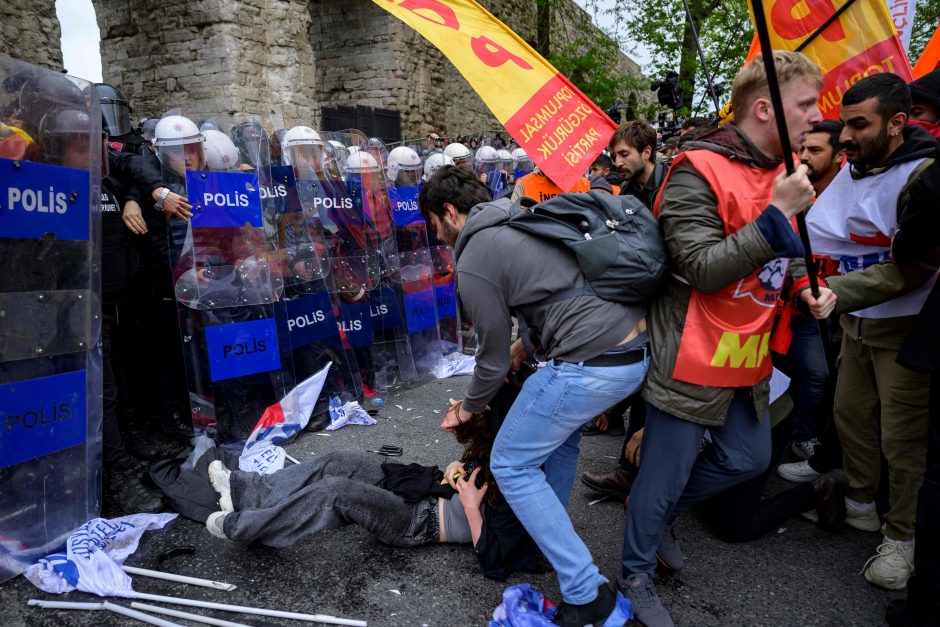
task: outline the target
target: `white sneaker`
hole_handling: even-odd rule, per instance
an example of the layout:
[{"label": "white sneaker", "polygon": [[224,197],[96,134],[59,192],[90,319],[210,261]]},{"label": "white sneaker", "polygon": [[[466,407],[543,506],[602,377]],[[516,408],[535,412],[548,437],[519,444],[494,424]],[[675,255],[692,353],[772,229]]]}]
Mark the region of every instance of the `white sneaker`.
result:
[{"label": "white sneaker", "polygon": [[875,506],[873,502],[865,504],[865,508],[858,508],[847,497],[846,502],[846,524],[856,529],[871,532],[877,532],[881,530],[881,522],[878,516]]},{"label": "white sneaker", "polygon": [[224,532],[223,524],[225,517],[231,512],[223,511],[217,511],[219,512],[214,512],[209,515],[206,522],[206,527],[210,534],[221,539],[228,539]]},{"label": "white sneaker", "polygon": [[905,588],[908,579],[913,571],[914,549],[913,542],[896,541],[885,536],[883,543],[878,546],[876,555],[869,559],[864,568],[864,577],[872,584],[888,590],[901,590]]},{"label": "white sneaker", "polygon": [[810,459],[813,455],[815,447],[819,445],[819,440],[814,437],[806,441],[800,442],[794,441],[791,445],[792,452],[805,460]]},{"label": "white sneaker", "polygon": [[821,475],[810,466],[809,462],[804,460],[799,462],[782,464],[778,465],[777,470],[778,474],[784,479],[790,481],[800,483],[812,481]]},{"label": "white sneaker", "polygon": [[222,511],[226,512],[230,512],[234,511],[230,487],[230,479],[231,471],[228,470],[221,461],[217,460],[210,462],[208,472],[209,479],[214,489],[220,494],[219,504]]}]

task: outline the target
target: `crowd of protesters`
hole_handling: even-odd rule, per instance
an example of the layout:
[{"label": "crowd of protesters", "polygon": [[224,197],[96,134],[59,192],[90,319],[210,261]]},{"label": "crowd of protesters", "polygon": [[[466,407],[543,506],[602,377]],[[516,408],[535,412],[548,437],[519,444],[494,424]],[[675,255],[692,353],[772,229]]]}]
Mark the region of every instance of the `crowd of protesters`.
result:
[{"label": "crowd of protesters", "polygon": [[[516,228],[517,215],[540,203],[568,198],[508,136],[432,134],[412,148],[426,163],[419,205],[423,219],[454,252],[461,307],[476,336],[476,367],[464,399],[452,402],[440,427],[455,436],[466,452],[445,470],[379,463],[374,456],[342,451],[265,476],[209,465],[207,479],[219,496],[219,511],[207,517],[207,530],[219,537],[284,547],[322,529],[357,523],[390,545],[413,546],[437,542],[473,543],[487,577],[532,570],[543,555],[556,571],[563,598],[554,622],[566,625],[604,624],[621,595],[630,600],[637,620],[650,627],[674,624],[656,591],[656,571],[682,569],[681,514],[700,505],[717,538],[742,543],[772,531],[789,517],[803,515],[828,533],[847,526],[874,534],[863,577],[875,586],[909,593],[887,609],[889,625],[935,625],[940,611],[940,411],[936,370],[940,361],[940,293],[935,286],[940,256],[940,162],[940,70],[907,85],[893,73],[868,76],[845,91],[839,120],[823,120],[817,105],[823,75],[803,54],[776,52],[775,57],[790,143],[797,152],[798,167],[789,175],[761,59],[743,66],[732,85],[733,121],[688,118],[677,135],[665,139],[646,121],[625,122],[571,191],[654,216],[670,260],[653,296],[633,302],[613,302],[592,289],[579,259],[557,243]],[[191,216],[191,205],[155,159],[145,127],[132,131],[120,91],[98,85],[109,143],[110,176],[103,182],[105,403],[105,455],[109,492],[124,512],[158,511],[165,505],[159,492],[142,480],[142,463],[175,455],[192,434],[173,294],[165,292],[166,238],[145,237]],[[625,514],[622,560],[614,582],[607,581],[566,514],[583,434],[623,436],[622,454],[616,468],[580,476],[587,489],[624,500]],[[60,138],[88,131],[89,121],[40,112],[49,160],[69,166],[69,144]],[[80,110],[88,96],[65,81],[42,87],[67,114],[69,97]],[[793,486],[764,499],[765,486],[774,472]],[[796,227],[797,216],[805,215],[812,260]],[[771,394],[774,376],[790,382],[786,392]]]}]

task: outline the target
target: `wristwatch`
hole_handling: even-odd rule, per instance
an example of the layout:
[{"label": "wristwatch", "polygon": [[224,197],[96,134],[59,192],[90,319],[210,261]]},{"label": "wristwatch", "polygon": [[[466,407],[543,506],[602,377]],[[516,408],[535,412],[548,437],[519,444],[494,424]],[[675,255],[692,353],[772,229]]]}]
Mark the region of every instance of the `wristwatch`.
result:
[{"label": "wristwatch", "polygon": [[170,192],[170,190],[165,186],[162,191],[158,201],[154,205],[155,209],[162,211],[164,203]]}]

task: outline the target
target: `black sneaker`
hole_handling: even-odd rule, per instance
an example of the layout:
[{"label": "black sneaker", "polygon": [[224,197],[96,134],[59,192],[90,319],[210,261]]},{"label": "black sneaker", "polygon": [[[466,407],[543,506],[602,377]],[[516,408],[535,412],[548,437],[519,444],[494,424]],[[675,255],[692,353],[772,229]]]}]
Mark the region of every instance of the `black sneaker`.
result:
[{"label": "black sneaker", "polygon": [[574,627],[596,626],[601,627],[616,607],[616,594],[606,582],[598,587],[598,594],[595,600],[589,603],[581,605],[568,604],[564,602],[560,603],[553,619],[553,624]]}]

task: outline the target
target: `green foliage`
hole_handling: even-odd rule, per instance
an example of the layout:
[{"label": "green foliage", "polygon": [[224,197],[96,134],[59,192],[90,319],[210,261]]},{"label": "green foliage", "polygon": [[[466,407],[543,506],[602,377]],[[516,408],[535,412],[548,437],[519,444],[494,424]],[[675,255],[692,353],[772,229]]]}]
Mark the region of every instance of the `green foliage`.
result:
[{"label": "green foliage", "polygon": [[940,0],[919,0],[912,28],[909,56],[912,65],[916,63],[930,39],[940,24]]},{"label": "green foliage", "polygon": [[[652,60],[642,68],[652,80],[661,79],[667,71],[685,69],[680,75],[680,85],[686,104],[683,113],[689,113],[700,101],[705,88],[705,79],[693,40],[686,36],[687,22],[683,0],[582,0],[582,4],[601,21],[610,21],[615,25],[611,34],[627,52],[637,44],[649,51]],[[753,32],[748,17],[747,0],[688,0],[702,45],[708,69],[716,82],[725,82],[727,86],[725,98],[730,90],[730,83],[745,57]],[[709,112],[713,107],[708,99],[699,112]],[[691,94],[696,94],[690,107]]]},{"label": "green foliage", "polygon": [[556,43],[548,60],[577,87],[596,104],[603,109],[607,109],[623,97],[623,78],[617,74],[619,49],[616,43],[610,39],[582,36],[574,40],[561,44]]}]

